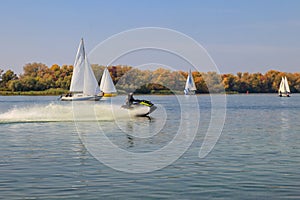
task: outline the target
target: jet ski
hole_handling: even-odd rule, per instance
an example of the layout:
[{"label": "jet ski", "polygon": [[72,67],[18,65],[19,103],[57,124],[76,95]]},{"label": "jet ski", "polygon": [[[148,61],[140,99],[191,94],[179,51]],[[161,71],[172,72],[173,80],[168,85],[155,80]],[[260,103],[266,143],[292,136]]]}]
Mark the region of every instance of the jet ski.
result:
[{"label": "jet ski", "polygon": [[155,111],[157,107],[150,101],[148,100],[139,100],[137,99],[132,102],[134,103],[128,104],[128,102],[124,105],[121,106],[122,108],[127,109],[130,113],[132,115],[139,117],[143,117],[148,115],[154,111]]}]

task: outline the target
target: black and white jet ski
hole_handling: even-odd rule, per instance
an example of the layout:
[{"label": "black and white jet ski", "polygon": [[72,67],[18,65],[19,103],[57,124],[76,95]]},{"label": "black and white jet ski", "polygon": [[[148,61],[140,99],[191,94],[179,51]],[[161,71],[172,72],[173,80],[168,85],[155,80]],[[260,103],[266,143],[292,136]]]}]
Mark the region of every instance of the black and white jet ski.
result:
[{"label": "black and white jet ski", "polygon": [[[156,110],[157,107],[150,101],[148,100],[140,100],[131,98],[127,100],[126,104],[121,106],[122,108],[127,109],[130,113],[132,115],[140,117],[149,115],[151,113]],[[131,96],[132,98],[132,93]]]}]

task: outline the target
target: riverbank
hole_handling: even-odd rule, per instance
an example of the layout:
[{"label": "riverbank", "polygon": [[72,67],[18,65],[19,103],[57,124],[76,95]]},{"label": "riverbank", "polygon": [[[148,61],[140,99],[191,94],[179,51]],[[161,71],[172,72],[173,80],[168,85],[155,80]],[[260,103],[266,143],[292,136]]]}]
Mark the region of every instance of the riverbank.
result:
[{"label": "riverbank", "polygon": [[3,96],[12,96],[16,95],[33,96],[46,96],[59,95],[64,94],[68,92],[68,90],[58,89],[47,89],[49,90],[39,91],[14,91],[16,92],[8,91],[0,91],[0,95]]},{"label": "riverbank", "polygon": [[[14,92],[10,91],[0,91],[0,96],[15,96],[19,95],[30,96],[52,96],[65,94],[69,92],[68,90],[58,89],[47,89],[49,90],[39,91],[18,91]],[[149,93],[142,93],[136,92],[133,94],[138,95],[180,95],[184,93],[181,91],[160,90],[155,91],[153,90]],[[248,94],[275,94],[273,93],[243,93],[233,92],[229,91],[231,92],[226,92],[227,95]],[[119,92],[118,90],[118,95],[125,95],[127,94],[126,91],[120,90]],[[208,93],[195,93],[198,94],[210,94]],[[225,94],[223,93],[212,93],[215,94]]]},{"label": "riverbank", "polygon": [[[0,91],[0,95],[3,96],[12,96],[16,95],[33,96],[45,96],[60,95],[65,94],[69,92],[68,90],[60,89],[47,89],[49,90],[39,91],[14,91],[16,92],[8,91]],[[157,90],[155,91],[153,90],[149,93],[140,93],[136,92],[135,94],[139,94],[152,95],[150,94],[157,95],[167,95],[180,94],[183,92],[179,91],[175,91],[175,92],[168,90]],[[119,90],[121,91],[118,91],[118,94],[124,95],[128,93],[127,92],[123,90]]]}]

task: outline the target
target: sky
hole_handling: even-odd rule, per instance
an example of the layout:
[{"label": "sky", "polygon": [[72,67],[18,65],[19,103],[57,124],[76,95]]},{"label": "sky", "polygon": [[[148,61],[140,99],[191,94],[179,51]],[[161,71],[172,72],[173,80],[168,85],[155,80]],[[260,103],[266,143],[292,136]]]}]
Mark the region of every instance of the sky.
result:
[{"label": "sky", "polygon": [[[25,63],[38,62],[44,63],[49,66],[53,64],[73,64],[80,38],[84,38],[87,52],[89,52],[99,44],[112,36],[121,32],[137,28],[148,27],[159,27],[177,31],[193,39],[204,47],[217,66],[221,73],[252,72],[265,72],[272,69],[288,72],[300,72],[300,1],[296,0],[209,0],[119,0],[10,0],[0,0],[0,69],[11,69],[16,73],[22,73]],[[136,64],[128,59],[118,64],[131,65]]]}]

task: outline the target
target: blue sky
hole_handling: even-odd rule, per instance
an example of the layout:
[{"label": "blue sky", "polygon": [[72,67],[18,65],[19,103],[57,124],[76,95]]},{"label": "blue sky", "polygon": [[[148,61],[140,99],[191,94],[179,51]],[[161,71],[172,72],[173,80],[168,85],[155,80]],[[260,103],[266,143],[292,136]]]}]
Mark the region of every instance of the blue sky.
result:
[{"label": "blue sky", "polygon": [[253,0],[249,1],[243,0],[213,0],[209,1],[195,0],[126,0],[83,0],[0,0],[0,45],[0,69],[12,69],[18,73],[22,72],[24,64],[31,62],[41,62],[50,66],[55,63],[60,64],[73,64],[76,51],[80,38],[84,37],[87,51],[91,50],[98,44],[114,34],[130,29],[142,27],[160,27],[172,29],[183,33],[189,36],[204,46],[217,65],[221,73],[235,73],[239,71],[264,72],[273,69],[290,72],[300,72],[300,0]]}]

